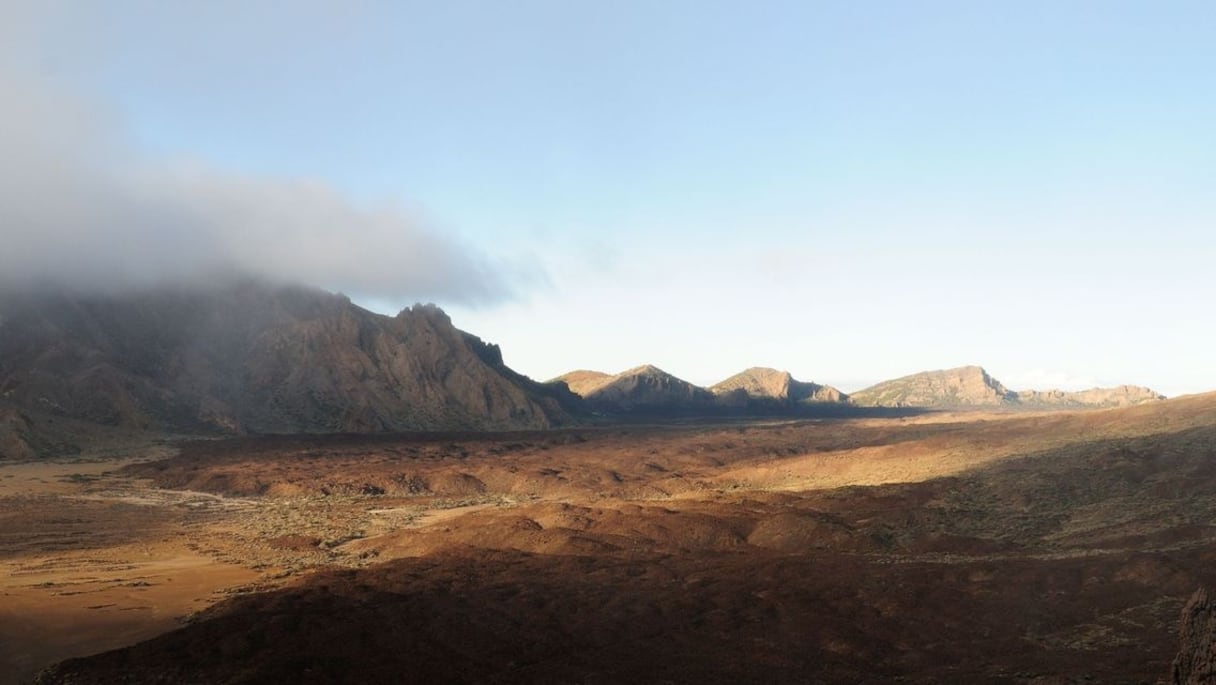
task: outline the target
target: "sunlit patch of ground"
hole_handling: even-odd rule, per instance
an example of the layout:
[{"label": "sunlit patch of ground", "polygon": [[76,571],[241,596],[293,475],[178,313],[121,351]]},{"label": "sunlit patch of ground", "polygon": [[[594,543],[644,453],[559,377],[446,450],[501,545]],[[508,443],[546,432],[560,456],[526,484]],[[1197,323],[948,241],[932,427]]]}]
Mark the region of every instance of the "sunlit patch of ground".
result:
[{"label": "sunlit patch of ground", "polygon": [[65,663],[58,673],[134,674],[225,680],[243,667],[265,679],[319,678],[406,668],[421,678],[504,681],[673,679],[724,682],[787,680],[841,682],[902,677],[908,682],[1152,682],[1172,657],[1174,617],[1188,593],[1216,577],[1216,397],[1200,397],[1123,410],[1046,414],[938,414],[905,419],[786,421],[688,426],[624,426],[495,435],[292,437],[187,443],[168,460],[0,467],[0,560],[8,574],[1,658],[23,670],[158,634],[223,596],[239,595],[206,611],[185,629],[103,658]]}]

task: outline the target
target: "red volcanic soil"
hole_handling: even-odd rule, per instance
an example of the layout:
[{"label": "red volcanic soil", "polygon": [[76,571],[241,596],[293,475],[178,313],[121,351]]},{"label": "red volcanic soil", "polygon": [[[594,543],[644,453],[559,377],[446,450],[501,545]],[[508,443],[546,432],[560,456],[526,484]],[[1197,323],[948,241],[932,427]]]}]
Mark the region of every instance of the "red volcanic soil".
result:
[{"label": "red volcanic soil", "polygon": [[127,467],[156,486],[242,497],[237,519],[212,518],[197,530],[226,559],[293,571],[284,588],[224,600],[182,628],[134,646],[63,663],[43,674],[40,682],[303,683],[664,683],[1151,683],[1168,674],[1176,650],[1178,610],[1196,588],[1216,586],[1216,398],[1201,397],[1124,410],[1030,416],[964,414],[903,420],[832,421],[720,426],[638,427],[490,436],[390,436],[375,438],[291,438],[191,443],[172,459]]}]

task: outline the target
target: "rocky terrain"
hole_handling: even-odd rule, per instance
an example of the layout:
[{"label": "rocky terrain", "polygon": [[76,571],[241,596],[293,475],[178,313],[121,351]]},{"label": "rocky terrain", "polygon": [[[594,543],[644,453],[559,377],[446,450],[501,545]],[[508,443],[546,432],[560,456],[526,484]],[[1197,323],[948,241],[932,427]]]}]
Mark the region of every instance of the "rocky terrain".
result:
[{"label": "rocky terrain", "polygon": [[[725,424],[613,425],[530,432],[351,436],[280,436],[187,442],[121,462],[63,463],[54,479],[37,464],[0,466],[0,496],[5,498],[0,625],[23,625],[0,639],[0,658],[29,674],[53,660],[110,648],[103,654],[64,661],[41,676],[43,683],[162,682],[665,682],[1150,683],[1170,676],[1179,643],[1178,615],[1196,588],[1216,585],[1216,394],[1078,413],[941,412],[898,418],[738,421]],[[199,608],[186,625],[170,632],[151,606]],[[124,635],[156,638],[123,647],[108,626],[123,626]]]},{"label": "rocky terrain", "polygon": [[0,406],[0,458],[31,459],[37,457],[37,451],[31,442],[36,442],[33,424],[29,417],[12,407]]},{"label": "rocky terrain", "polygon": [[1205,589],[1200,589],[1192,596],[1183,609],[1180,622],[1180,649],[1172,667],[1170,685],[1211,685],[1216,682],[1216,608]]},{"label": "rocky terrain", "polygon": [[706,390],[649,365],[612,375],[582,370],[540,385],[504,366],[498,348],[456,328],[440,309],[419,304],[391,318],[367,312],[338,294],[246,282],[112,297],[53,294],[0,297],[0,683],[78,683],[345,682],[677,682],[1142,683],[1172,673],[1176,682],[1203,682],[1210,602],[1200,596],[1187,611],[1177,660],[1176,617],[1195,587],[1216,587],[1216,394],[1164,401],[1150,390],[1128,386],[1079,392],[1011,392],[979,367],[916,374],[849,395],[772,369],[753,367]]},{"label": "rocky terrain", "polygon": [[166,289],[116,296],[41,294],[0,298],[0,399],[8,408],[0,420],[0,437],[6,450],[19,456],[30,443],[31,430],[21,421],[22,412],[165,432],[202,434],[395,431],[426,429],[487,429],[548,427],[568,423],[579,410],[577,398],[559,387],[537,384],[505,367],[498,348],[455,328],[444,313],[434,306],[414,306],[391,318],[363,310],[342,296],[303,288],[279,287],[250,281],[189,289]]},{"label": "rocky terrain", "polygon": [[952,369],[923,372],[880,383],[851,394],[850,401],[863,406],[960,408],[973,407],[996,408],[1096,408],[1126,406],[1161,400],[1165,397],[1147,388],[1126,385],[1113,388],[1097,388],[1076,392],[1054,390],[1013,392],[978,366],[966,366]]}]

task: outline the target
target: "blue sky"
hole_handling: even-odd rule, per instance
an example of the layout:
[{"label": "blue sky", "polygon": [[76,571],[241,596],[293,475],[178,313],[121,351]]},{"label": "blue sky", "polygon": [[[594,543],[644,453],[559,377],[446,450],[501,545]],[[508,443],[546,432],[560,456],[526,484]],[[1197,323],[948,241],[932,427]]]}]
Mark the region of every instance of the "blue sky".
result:
[{"label": "blue sky", "polygon": [[[22,43],[6,55],[12,70],[89,105],[134,167],[158,169],[194,165],[224,176],[225,200],[242,207],[290,196],[265,184],[311,183],[326,188],[323,215],[354,220],[329,228],[354,246],[334,259],[419,250],[402,268],[438,271],[429,281],[352,278],[347,271],[315,269],[320,285],[344,290],[368,306],[389,312],[422,298],[439,301],[461,327],[501,344],[508,364],[542,380],[575,367],[616,371],[648,361],[695,382],[710,383],[752,364],[773,366],[848,389],[918,370],[979,363],[1015,389],[1136,382],[1172,394],[1216,389],[1213,259],[1216,255],[1216,5],[1208,2],[1056,2],[567,2],[321,3],[97,3],[93,6],[17,8]],[[366,216],[385,214],[427,234],[425,244],[395,241],[391,222],[364,229]],[[485,275],[475,294],[440,286],[444,273]],[[291,228],[264,238],[298,241]],[[263,189],[246,201],[242,182]]]}]

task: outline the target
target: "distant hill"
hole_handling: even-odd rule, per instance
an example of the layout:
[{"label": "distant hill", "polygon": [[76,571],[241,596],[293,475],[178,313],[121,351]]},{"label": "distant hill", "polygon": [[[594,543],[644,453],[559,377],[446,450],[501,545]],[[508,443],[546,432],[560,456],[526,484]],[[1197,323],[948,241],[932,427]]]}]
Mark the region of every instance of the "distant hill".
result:
[{"label": "distant hill", "polygon": [[121,296],[38,293],[0,296],[0,399],[8,409],[0,417],[0,444],[18,455],[30,444],[28,414],[47,414],[102,424],[188,433],[376,432],[405,430],[542,428],[567,423],[580,411],[579,399],[562,388],[533,382],[504,365],[499,348],[454,327],[447,315],[433,305],[416,305],[391,318],[364,310],[345,297],[314,289],[274,286],[250,281],[209,287],[153,290]]},{"label": "distant hill", "polygon": [[833,387],[795,380],[786,372],[768,368],[752,367],[707,389],[685,381],[652,365],[643,365],[612,375],[596,371],[581,370],[569,372],[549,382],[563,382],[597,411],[608,413],[691,413],[709,416],[729,416],[741,413],[750,414],[753,409],[768,413],[825,405],[847,406],[848,397]]},{"label": "distant hill", "polygon": [[1122,385],[1110,388],[1097,388],[1072,392],[1056,390],[1040,391],[1021,391],[1017,393],[1017,399],[1020,404],[1027,406],[1060,407],[1120,407],[1129,406],[1166,399],[1164,395],[1143,386]]},{"label": "distant hill", "polygon": [[610,374],[598,371],[584,370],[574,370],[550,380],[549,383],[560,382],[565,383],[573,393],[583,397],[615,378]]},{"label": "distant hill", "polygon": [[952,369],[922,372],[880,383],[851,394],[852,401],[858,405],[896,407],[929,407],[1002,406],[1016,400],[1016,394],[1011,392],[979,366],[966,366]]},{"label": "distant hill", "polygon": [[553,379],[571,384],[571,390],[582,396],[589,405],[601,411],[616,412],[652,412],[685,411],[713,406],[715,396],[705,389],[678,378],[652,365],[643,365],[612,375],[591,371],[575,371]]},{"label": "distant hill", "polygon": [[860,406],[954,408],[980,407],[1003,408],[1087,408],[1126,406],[1164,399],[1162,395],[1147,388],[1126,385],[1107,389],[1098,388],[1076,392],[1053,390],[1012,392],[978,365],[923,372],[883,382],[851,394],[850,400]]},{"label": "distant hill", "polygon": [[592,408],[602,413],[690,413],[712,416],[771,414],[830,416],[871,415],[872,411],[982,408],[999,409],[1077,409],[1128,406],[1165,398],[1148,388],[1125,386],[1078,391],[1012,391],[977,365],[923,372],[876,384],[850,395],[830,386],[796,380],[788,372],[766,367],[751,367],[706,389],[690,383],[648,364],[613,375],[589,370],[572,371],[549,382],[565,384]]},{"label": "distant hill", "polygon": [[708,388],[723,403],[731,405],[741,405],[753,402],[766,402],[776,404],[820,403],[842,403],[848,401],[848,396],[834,387],[795,380],[789,372],[763,367],[751,367]]}]

